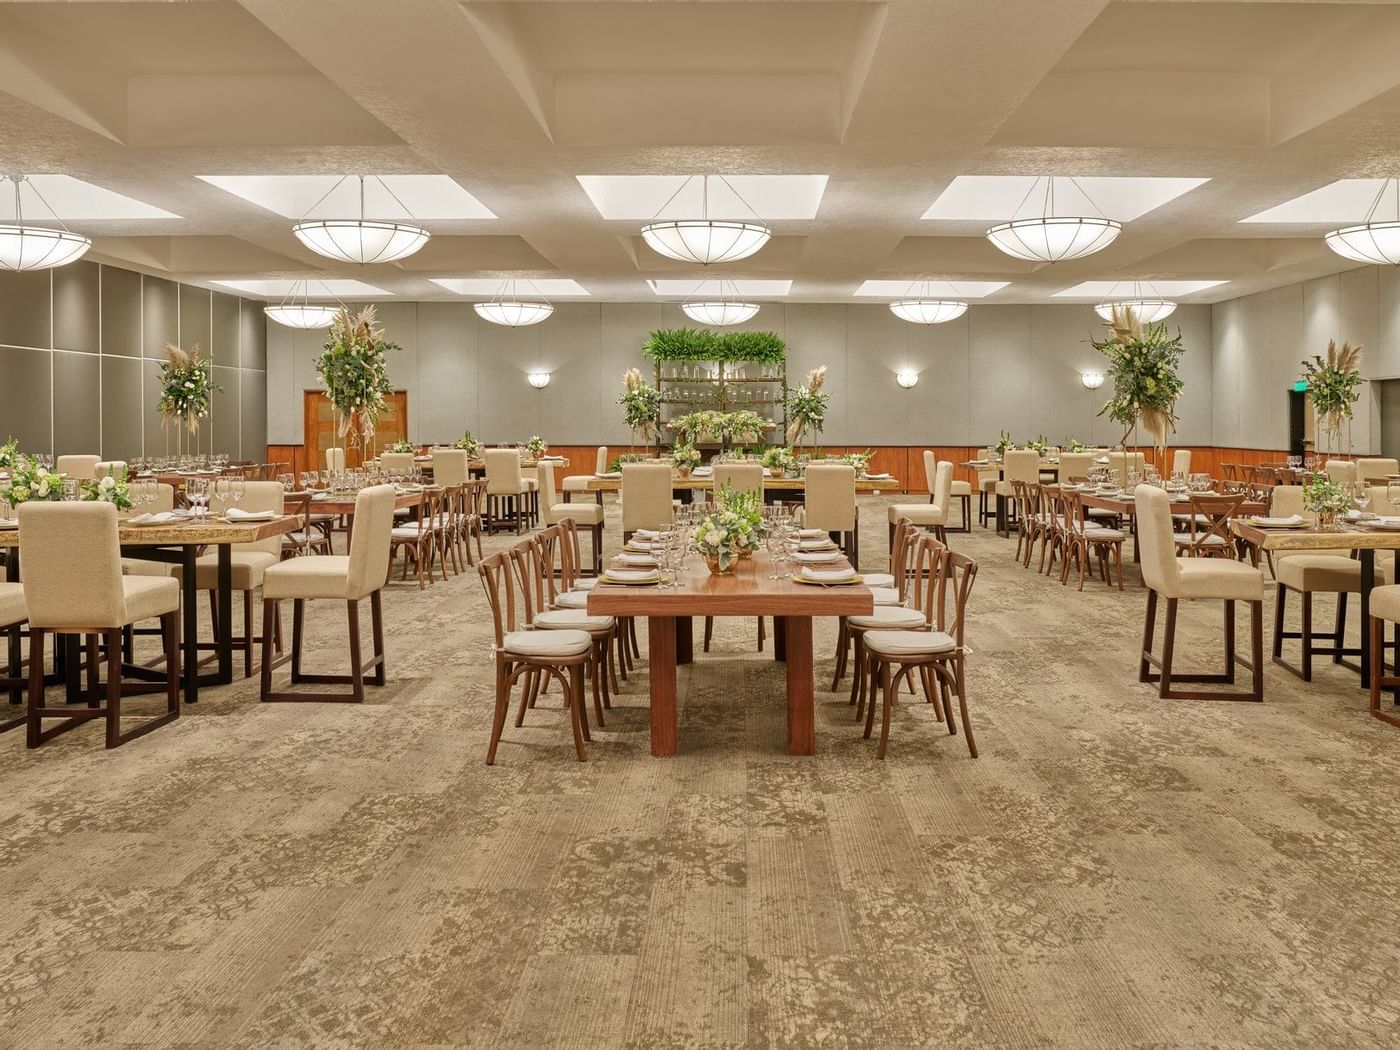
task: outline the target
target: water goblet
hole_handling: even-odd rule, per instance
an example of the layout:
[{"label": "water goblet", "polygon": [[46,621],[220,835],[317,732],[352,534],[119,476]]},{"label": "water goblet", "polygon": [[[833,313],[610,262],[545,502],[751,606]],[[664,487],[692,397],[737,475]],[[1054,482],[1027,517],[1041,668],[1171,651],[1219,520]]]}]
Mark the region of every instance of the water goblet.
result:
[{"label": "water goblet", "polygon": [[1353,501],[1360,512],[1364,515],[1371,502],[1372,495],[1370,482],[1366,481],[1359,481],[1353,485]]},{"label": "water goblet", "polygon": [[192,477],[186,480],[185,491],[187,499],[194,508],[194,517],[201,520],[205,517],[206,507],[209,500],[209,482],[207,478]]}]

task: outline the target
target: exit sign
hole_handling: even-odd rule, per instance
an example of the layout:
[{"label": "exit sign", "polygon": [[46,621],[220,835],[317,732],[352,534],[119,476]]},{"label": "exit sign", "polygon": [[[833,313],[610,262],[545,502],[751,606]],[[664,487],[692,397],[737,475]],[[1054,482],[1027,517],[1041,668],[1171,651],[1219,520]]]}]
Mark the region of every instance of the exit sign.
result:
[{"label": "exit sign", "polygon": [[1308,381],[1300,379],[1294,382],[1292,390],[1296,392],[1306,392],[1308,389]]}]

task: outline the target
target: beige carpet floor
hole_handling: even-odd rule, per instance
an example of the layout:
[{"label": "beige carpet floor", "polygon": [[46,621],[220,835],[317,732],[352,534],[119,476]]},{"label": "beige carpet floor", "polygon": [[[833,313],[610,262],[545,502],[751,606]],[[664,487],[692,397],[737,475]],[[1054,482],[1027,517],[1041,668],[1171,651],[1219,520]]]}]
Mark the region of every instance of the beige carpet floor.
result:
[{"label": "beige carpet floor", "polygon": [[[0,738],[0,1046],[18,1048],[688,1048],[1391,1047],[1399,1042],[1400,732],[1368,717],[1356,675],[1326,662],[1310,685],[1270,666],[1264,705],[1164,702],[1133,680],[1144,595],[1091,583],[1082,594],[1013,565],[1010,544],[980,530],[952,541],[982,563],[973,599],[971,701],[982,757],[974,761],[920,703],[901,705],[885,763],[862,738],[842,695],[819,691],[816,758],[785,755],[781,666],[754,651],[752,621],[721,622],[717,650],[681,673],[681,756],[649,757],[645,673],[634,675],[581,765],[553,698],[506,736],[495,768],[484,766],[491,695],[488,613],[474,574],[420,591],[395,581],[387,595],[390,684],[363,706],[259,705],[255,680],[210,692],[175,724],[108,754],[94,725],[30,753],[18,732]],[[345,664],[342,609],[313,609],[311,670]],[[1183,651],[1217,654],[1220,615],[1216,605],[1187,613]],[[866,565],[883,564],[884,503],[865,504]],[[818,677],[829,678],[834,627],[818,626]]]}]

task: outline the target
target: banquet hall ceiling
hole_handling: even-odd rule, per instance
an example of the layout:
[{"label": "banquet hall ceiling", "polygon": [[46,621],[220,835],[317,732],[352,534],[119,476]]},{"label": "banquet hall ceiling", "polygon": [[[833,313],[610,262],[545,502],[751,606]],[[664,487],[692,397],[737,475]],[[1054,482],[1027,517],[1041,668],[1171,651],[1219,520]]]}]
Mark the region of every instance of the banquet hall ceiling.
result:
[{"label": "banquet hall ceiling", "polygon": [[[1217,301],[1350,267],[1322,245],[1323,230],[1362,219],[1365,209],[1301,222],[1240,221],[1337,181],[1400,175],[1400,4],[1090,0],[504,0],[193,0],[189,2],[0,2],[0,171],[72,176],[174,215],[73,220],[95,243],[93,258],[200,283],[271,277],[353,277],[401,298],[456,299],[437,278],[572,278],[596,300],[655,301],[649,278],[723,277],[791,280],[791,301],[851,301],[864,280],[1004,281],[984,302],[1044,302],[1087,280],[1223,281],[1184,299]],[[637,235],[642,219],[605,219],[579,177],[702,174],[826,176],[813,218],[771,218],[774,240],[754,257],[704,272],[653,254]],[[448,175],[489,217],[424,219],[434,236],[426,250],[395,265],[338,266],[299,245],[285,216],[198,177],[339,175]],[[984,240],[985,218],[925,215],[958,175],[1208,179],[1129,221],[1111,248],[1078,261],[1041,265],[1011,260]],[[614,186],[613,205],[625,211],[631,183]]]}]

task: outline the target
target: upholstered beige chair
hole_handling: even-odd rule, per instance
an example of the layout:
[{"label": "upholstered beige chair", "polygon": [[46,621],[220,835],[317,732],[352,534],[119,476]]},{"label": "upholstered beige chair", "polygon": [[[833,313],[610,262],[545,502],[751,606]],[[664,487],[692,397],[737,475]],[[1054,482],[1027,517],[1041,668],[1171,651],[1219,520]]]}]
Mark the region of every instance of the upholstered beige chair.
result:
[{"label": "upholstered beige chair", "polygon": [[893,552],[896,526],[900,520],[906,520],[914,525],[933,532],[941,541],[946,543],[946,527],[950,511],[953,465],[950,461],[936,462],[934,453],[930,449],[923,452],[925,478],[931,501],[927,503],[902,503],[890,505],[887,512],[890,548]]},{"label": "upholstered beige chair", "polygon": [[466,450],[450,449],[433,449],[431,453],[431,463],[434,484],[444,487],[455,487],[466,483],[469,479],[469,459]]},{"label": "upholstered beige chair", "polygon": [[346,467],[345,451],[343,447],[330,447],[325,450],[325,469],[332,473],[341,473],[345,471]]},{"label": "upholstered beige chair", "polygon": [[[588,486],[591,477],[587,474],[565,476],[562,481],[562,490],[564,502],[570,502],[574,494],[591,492]],[[608,462],[608,446],[598,446],[596,451],[594,475],[600,475],[607,472]],[[600,506],[604,503],[602,490],[592,490],[592,494],[596,497],[595,502]]]},{"label": "upholstered beige chair", "polygon": [[[119,519],[148,513],[155,514],[173,511],[176,491],[171,485],[160,483],[156,487],[155,498],[153,502],[125,511],[119,511]],[[174,567],[172,563],[154,561],[132,557],[123,557],[121,562],[123,574],[131,575],[170,576]]]},{"label": "upholstered beige chair", "polygon": [[[1382,692],[1400,688],[1400,675],[1386,676],[1384,629],[1385,622],[1400,625],[1400,585],[1392,584],[1373,588],[1369,598],[1369,623],[1362,627],[1370,631],[1370,709],[1373,716],[1392,725],[1400,726],[1400,718],[1396,715],[1393,703],[1382,704]],[[1396,649],[1400,652],[1400,627],[1396,627]]]},{"label": "upholstered beige chair", "polygon": [[555,491],[554,462],[542,461],[537,466],[539,489],[544,496],[541,505],[542,521],[549,526],[556,525],[567,519],[572,521],[580,528],[588,530],[591,537],[592,575],[597,576],[601,573],[604,518],[604,508],[598,504],[555,502],[553,496]]},{"label": "upholstered beige chair", "polygon": [[1392,458],[1360,458],[1355,461],[1357,480],[1384,483],[1390,476],[1400,474],[1400,461]]},{"label": "upholstered beige chair", "polygon": [[487,512],[491,531],[512,523],[517,535],[528,527],[528,499],[531,487],[526,485],[518,450],[513,449],[486,449],[483,454],[487,487]]},{"label": "upholstered beige chair", "polygon": [[1017,480],[1033,486],[1040,483],[1039,454],[1032,450],[1009,450],[1004,454],[1002,477],[995,486],[997,519],[1009,526],[1015,523],[1008,519],[1007,510],[1015,493],[1014,484]]},{"label": "upholstered beige chair", "polygon": [[[281,559],[282,535],[274,535],[261,541],[231,545],[230,553],[232,590],[242,595],[243,613],[243,635],[231,638],[232,648],[244,653],[245,677],[252,677],[254,643],[261,640],[253,631],[254,591],[261,586],[265,571]],[[243,501],[236,504],[217,494],[210,495],[209,513],[214,516],[223,515],[236,506],[237,511],[254,513],[272,511],[282,515],[285,497],[282,485],[277,482],[251,481],[245,483],[246,493]],[[211,609],[215,608],[218,583],[218,553],[213,551],[199,557],[196,562],[196,589],[208,592]],[[171,565],[171,575],[182,581],[182,566]],[[217,649],[217,642],[200,642],[200,649]],[[219,624],[216,619],[214,631],[232,630],[232,625]]]},{"label": "upholstered beige chair", "polygon": [[100,461],[100,456],[94,455],[81,455],[72,454],[58,456],[55,462],[54,471],[77,480],[93,480],[96,475],[96,468]]},{"label": "upholstered beige chair", "polygon": [[1330,479],[1342,484],[1353,484],[1358,480],[1357,469],[1357,462],[1349,460],[1327,459],[1325,466],[1325,472]]},{"label": "upholstered beige chair", "polygon": [[725,486],[737,492],[762,492],[765,470],[760,464],[749,462],[723,462],[715,465],[713,469],[713,483],[716,490]]},{"label": "upholstered beige chair", "polygon": [[979,498],[979,507],[978,511],[979,523],[985,528],[993,516],[991,501],[995,495],[999,474],[998,468],[989,464],[996,451],[995,448],[988,447],[978,450],[978,458],[989,465],[976,468],[976,482]]},{"label": "upholstered beige chair", "polygon": [[1134,470],[1140,474],[1145,471],[1146,463],[1145,453],[1114,451],[1108,453],[1108,468],[1116,473],[1119,483],[1125,486],[1128,481],[1127,473]]},{"label": "upholstered beige chair", "polygon": [[[179,717],[179,584],[170,577],[122,576],[116,507],[106,502],[43,503],[31,502],[18,507],[19,538],[30,639],[30,671],[27,716],[27,746],[34,747],[92,718],[106,718],[106,746],[112,749]],[[121,728],[122,699],[128,694],[152,691],[148,685],[122,682],[123,630],[131,624],[159,617],[164,638],[166,711],[124,732]],[[87,709],[68,705],[47,707],[44,695],[44,643],[47,635],[88,635],[89,687],[91,691]],[[97,694],[97,636],[105,643],[107,670],[105,705]],[[44,729],[44,720],[59,720],[59,725]]]},{"label": "upholstered beige chair", "polygon": [[844,464],[826,464],[814,463],[807,468],[805,478],[804,523],[806,527],[820,530],[839,537],[838,541],[853,567],[859,569],[859,518],[856,501],[855,485],[856,475],[855,468]]},{"label": "upholstered beige chair", "polygon": [[624,463],[621,490],[623,517],[622,526],[624,543],[638,529],[656,530],[672,522],[674,510],[672,495],[672,469],[670,463]]},{"label": "upholstered beige chair", "polygon": [[[0,582],[0,631],[8,637],[6,673],[0,677],[0,690],[9,691],[14,699],[18,700],[25,681],[21,676],[21,662],[18,656],[20,643],[20,629],[27,619],[27,614],[22,583]],[[21,713],[7,719],[0,719],[0,734],[26,724],[28,715]]]},{"label": "upholstered beige chair", "polygon": [[1066,451],[1059,456],[1059,480],[1063,482],[1075,478],[1083,478],[1088,476],[1089,471],[1093,468],[1094,454],[1089,452],[1074,453]]},{"label": "upholstered beige chair", "polygon": [[1178,449],[1173,454],[1173,458],[1171,472],[1175,474],[1188,475],[1191,471],[1191,464],[1192,454],[1190,449]]},{"label": "upholstered beige chair", "polygon": [[94,478],[99,480],[105,477],[109,474],[124,474],[127,470],[128,465],[126,461],[118,460],[101,461],[96,464],[94,470]]},{"label": "upholstered beige chair", "polygon": [[407,475],[412,473],[415,457],[413,453],[383,452],[380,456],[380,465],[384,473],[392,475]]},{"label": "upholstered beige chair", "polygon": [[[1136,510],[1142,573],[1148,593],[1143,641],[1140,654],[1139,681],[1158,683],[1161,698],[1239,700],[1261,701],[1263,697],[1263,576],[1257,568],[1217,558],[1177,558],[1169,500],[1164,489],[1140,484],[1135,492]],[[1184,600],[1218,600],[1224,602],[1225,670],[1222,674],[1182,674],[1174,672],[1178,603]],[[1235,684],[1237,663],[1252,671],[1252,686],[1248,693],[1175,689],[1173,682]],[[1251,638],[1249,659],[1238,656],[1235,650],[1235,602],[1245,602],[1250,606]],[[1166,621],[1161,658],[1152,653],[1159,597],[1167,600]]]},{"label": "upholstered beige chair", "polygon": [[[366,672],[372,671],[371,683],[382,686],[386,682],[381,597],[389,566],[390,539],[396,493],[393,485],[380,485],[361,490],[356,498],[354,526],[348,555],[310,555],[286,560],[265,570],[263,581],[264,600],[261,693],[262,701],[306,701],[363,702]],[[351,673],[347,675],[305,674],[301,669],[305,601],[320,599],[343,601],[347,604]],[[291,659],[291,683],[350,684],[351,692],[306,693],[297,691],[273,692],[272,670]],[[292,599],[294,607],[291,653],[277,658],[273,651],[274,627],[278,620],[281,600]],[[371,605],[373,652],[370,660],[361,664],[360,602],[368,597]]]}]

